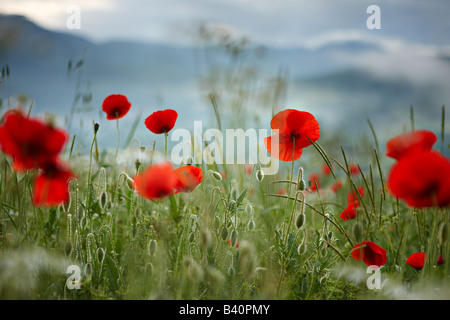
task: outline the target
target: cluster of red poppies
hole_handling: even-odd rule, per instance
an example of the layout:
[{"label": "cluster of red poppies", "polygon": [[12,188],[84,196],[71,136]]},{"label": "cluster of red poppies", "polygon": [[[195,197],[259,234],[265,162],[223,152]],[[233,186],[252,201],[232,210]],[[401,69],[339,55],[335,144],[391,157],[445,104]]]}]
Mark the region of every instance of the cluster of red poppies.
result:
[{"label": "cluster of red poppies", "polygon": [[396,159],[396,163],[391,168],[388,179],[388,187],[390,192],[398,198],[406,201],[407,205],[418,208],[435,207],[445,207],[450,205],[450,159],[444,156],[437,151],[432,149],[437,139],[434,133],[426,130],[419,130],[408,133],[402,134],[388,141],[387,146],[387,155],[392,158]]},{"label": "cluster of red poppies", "polygon": [[[134,189],[143,197],[152,200],[160,200],[172,194],[176,194],[182,192],[186,193],[191,192],[203,181],[203,172],[201,168],[189,165],[178,168],[174,170],[172,164],[167,161],[163,163],[151,165],[134,177]],[[168,134],[175,125],[178,115],[177,111],[170,109],[156,111],[145,119],[145,126],[152,132],[156,134]],[[102,109],[107,115],[107,120],[116,120],[125,116],[131,108],[131,104],[125,95],[118,94],[107,96],[102,105]]]},{"label": "cluster of red poppies", "polygon": [[[450,160],[431,148],[437,141],[435,134],[426,130],[418,130],[396,136],[387,142],[387,155],[396,160],[389,173],[388,180],[388,187],[391,194],[405,201],[407,205],[416,208],[439,207],[446,207],[450,205]],[[371,241],[365,241],[354,246],[352,255],[355,260],[362,260],[368,265],[382,266],[387,262],[386,250]],[[427,254],[423,252],[417,252],[409,256],[405,263],[417,270],[421,270],[427,260]],[[444,260],[441,254],[437,260],[436,264],[442,264]],[[351,210],[347,210],[347,214],[351,217]]]},{"label": "cluster of red poppies", "polygon": [[64,130],[55,128],[53,124],[45,122],[37,118],[31,118],[24,114],[21,109],[7,111],[4,115],[0,127],[0,150],[11,157],[13,161],[12,168],[16,171],[20,172],[33,169],[39,169],[39,174],[34,178],[33,189],[33,205],[46,207],[58,205],[69,200],[69,195],[67,183],[70,178],[74,177],[74,173],[70,170],[69,166],[61,161],[60,154],[68,138],[68,134]]}]

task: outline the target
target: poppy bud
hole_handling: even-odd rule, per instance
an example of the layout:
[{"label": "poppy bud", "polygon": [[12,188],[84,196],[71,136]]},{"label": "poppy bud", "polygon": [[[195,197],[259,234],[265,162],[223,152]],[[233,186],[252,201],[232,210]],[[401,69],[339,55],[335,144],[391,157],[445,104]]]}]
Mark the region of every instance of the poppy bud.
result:
[{"label": "poppy bud", "polygon": [[139,160],[136,160],[135,163],[136,172],[139,171],[139,170],[141,163]]},{"label": "poppy bud", "polygon": [[262,181],[264,177],[264,173],[262,169],[259,169],[256,173],[256,179],[260,182]]},{"label": "poppy bud", "polygon": [[236,247],[237,241],[238,236],[236,230],[233,230],[231,233],[230,241],[230,245],[233,247]]},{"label": "poppy bud", "polygon": [[306,217],[304,213],[300,212],[297,216],[296,220],[296,224],[297,228],[301,228],[304,225]]},{"label": "poppy bud", "polygon": [[251,215],[253,214],[253,206],[251,204],[247,204],[245,208],[245,210],[246,214]]},{"label": "poppy bud", "polygon": [[442,246],[446,241],[448,236],[448,224],[445,222],[441,223],[441,224],[439,228],[438,237],[439,244]]},{"label": "poppy bud", "polygon": [[222,181],[222,176],[219,172],[213,171],[212,170],[212,174],[215,180],[220,181]]},{"label": "poppy bud", "polygon": [[97,251],[97,258],[100,264],[102,264],[105,256],[105,252],[104,252],[103,248],[98,248]]},{"label": "poppy bud", "polygon": [[134,191],[134,180],[132,178],[128,177],[127,176],[126,181],[127,187],[132,191]]},{"label": "poppy bud", "polygon": [[227,227],[228,226],[224,226],[221,231],[221,237],[224,241],[225,240],[228,238],[229,231]]},{"label": "poppy bud", "polygon": [[108,194],[105,191],[101,192],[101,193],[99,197],[99,204],[102,211],[103,211],[103,210],[106,206],[108,199]]},{"label": "poppy bud", "polygon": [[298,190],[300,191],[304,191],[306,188],[305,181],[302,179],[301,179],[298,184]]},{"label": "poppy bud", "polygon": [[157,248],[157,244],[156,240],[152,239],[149,241],[148,250],[149,253],[151,257],[152,256],[155,254]]},{"label": "poppy bud", "polygon": [[255,227],[255,222],[252,220],[248,222],[247,227],[249,231],[253,230]]},{"label": "poppy bud", "polygon": [[99,128],[99,123],[95,123],[94,126],[94,134],[96,134],[98,132]]},{"label": "poppy bud", "polygon": [[228,274],[232,277],[234,276],[236,272],[233,266],[230,266],[228,270]]},{"label": "poppy bud", "polygon": [[190,243],[194,242],[195,238],[195,233],[193,232],[191,232],[189,236],[189,241]]}]

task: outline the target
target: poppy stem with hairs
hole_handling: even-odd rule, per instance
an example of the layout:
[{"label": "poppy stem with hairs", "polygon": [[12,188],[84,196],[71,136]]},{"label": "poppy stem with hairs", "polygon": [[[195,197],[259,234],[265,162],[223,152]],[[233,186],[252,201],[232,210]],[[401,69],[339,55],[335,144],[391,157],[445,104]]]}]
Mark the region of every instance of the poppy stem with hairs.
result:
[{"label": "poppy stem with hairs", "polygon": [[[295,154],[295,137],[292,137],[293,141],[293,150],[292,157],[291,172],[289,181],[288,192],[287,200],[286,201],[285,216],[285,220],[288,212],[290,196],[291,189],[294,172]],[[288,236],[287,232],[290,229],[288,225],[284,228],[286,228],[285,241],[287,240]]]},{"label": "poppy stem with hairs", "polygon": [[117,117],[116,122],[116,126],[118,137],[117,142],[115,155],[114,162],[114,173],[115,171],[114,177],[116,176],[117,160],[118,152],[120,144],[120,136],[119,121],[118,112],[116,112]]}]

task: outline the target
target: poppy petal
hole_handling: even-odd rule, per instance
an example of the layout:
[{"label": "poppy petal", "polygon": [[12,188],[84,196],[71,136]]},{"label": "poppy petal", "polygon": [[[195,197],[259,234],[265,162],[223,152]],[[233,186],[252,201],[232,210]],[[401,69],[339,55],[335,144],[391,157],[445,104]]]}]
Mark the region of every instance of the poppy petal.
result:
[{"label": "poppy petal", "polygon": [[177,181],[175,187],[175,194],[182,192],[187,193],[192,192],[203,180],[203,172],[201,168],[193,166],[187,165],[174,170],[176,177]]},{"label": "poppy petal", "polygon": [[145,126],[152,132],[156,134],[168,133],[174,126],[178,117],[178,113],[174,110],[170,109],[163,110],[157,111],[153,113],[145,119]]},{"label": "poppy petal", "polygon": [[436,136],[433,132],[425,130],[417,130],[415,131],[399,135],[389,140],[386,145],[387,152],[387,156],[398,160],[402,157],[412,152],[430,151],[437,140]]},{"label": "poppy petal", "polygon": [[107,114],[107,120],[114,120],[119,119],[125,116],[129,111],[131,107],[131,104],[126,96],[121,94],[112,94],[105,98],[102,104],[102,111]]}]

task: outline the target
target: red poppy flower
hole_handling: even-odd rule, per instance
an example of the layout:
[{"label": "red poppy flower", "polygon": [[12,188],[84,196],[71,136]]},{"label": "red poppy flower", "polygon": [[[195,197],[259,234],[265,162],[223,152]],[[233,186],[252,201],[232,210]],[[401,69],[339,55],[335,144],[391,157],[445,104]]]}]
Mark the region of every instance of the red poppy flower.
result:
[{"label": "red poppy flower", "polygon": [[406,201],[409,206],[419,208],[436,206],[443,207],[450,205],[450,159],[437,154],[433,152],[420,152],[418,153],[411,153],[401,158],[391,169],[388,178],[388,187],[391,193],[395,196]]},{"label": "red poppy flower", "polygon": [[187,193],[192,192],[203,180],[203,172],[201,168],[189,165],[173,170],[176,176],[175,194],[182,192]]},{"label": "red poppy flower", "polygon": [[64,164],[60,163],[54,163],[46,166],[40,174],[35,178],[33,188],[33,204],[36,206],[49,207],[58,205],[69,201],[70,197],[68,189],[68,181],[73,177],[75,177],[74,173]]},{"label": "red poppy flower", "polygon": [[351,175],[355,176],[360,174],[359,168],[357,164],[350,164],[349,167],[349,171]]},{"label": "red poppy flower", "polygon": [[387,151],[387,156],[398,160],[402,157],[413,152],[430,151],[437,140],[436,136],[433,132],[425,130],[418,130],[399,135],[389,140],[386,145]]},{"label": "red poppy flower", "polygon": [[250,175],[251,175],[253,170],[253,166],[249,164],[247,164],[244,166],[244,170],[245,174]]},{"label": "red poppy flower", "polygon": [[339,180],[337,180],[333,185],[332,184],[330,188],[334,193],[338,192],[336,191],[342,188],[342,182]]},{"label": "red poppy flower", "polygon": [[145,126],[151,131],[156,134],[168,133],[174,126],[178,117],[178,113],[174,110],[170,109],[165,110],[157,111],[153,113],[145,119]]},{"label": "red poppy flower", "polygon": [[322,172],[324,175],[328,175],[332,172],[331,171],[328,165],[326,164],[322,166]]},{"label": "red poppy flower", "polygon": [[8,111],[4,116],[3,122],[0,126],[0,150],[12,157],[14,170],[22,170],[38,168],[42,168],[57,161],[58,155],[67,141],[68,135],[65,131],[54,128],[53,125],[45,123],[39,119],[29,119],[19,110]]},{"label": "red poppy flower", "polygon": [[129,111],[131,107],[131,103],[128,100],[126,96],[119,94],[112,94],[105,98],[102,105],[102,109],[107,115],[107,120],[114,120],[119,119],[125,116]]},{"label": "red poppy flower", "polygon": [[177,183],[177,177],[173,170],[172,165],[168,162],[160,164],[155,164],[147,168],[141,173],[140,173],[134,177],[134,183],[136,191],[143,197],[152,200],[158,200],[170,195],[173,191]]},{"label": "red poppy flower", "polygon": [[437,265],[441,265],[445,263],[445,261],[442,255],[439,255],[436,262]]},{"label": "red poppy flower", "polygon": [[320,188],[320,176],[316,173],[312,173],[311,175],[310,173],[309,179],[310,185],[310,189],[311,191],[315,191],[316,189],[316,184],[317,182],[317,187]]},{"label": "red poppy flower", "polygon": [[425,263],[427,259],[427,257],[426,253],[422,252],[418,252],[413,254],[407,259],[406,264],[410,265],[412,267],[417,270],[421,270],[424,266]]},{"label": "red poppy flower", "polygon": [[[283,161],[291,161],[296,160],[302,155],[302,149],[307,147],[312,144],[308,139],[308,137],[314,142],[318,140],[320,136],[320,130],[319,125],[313,115],[307,112],[294,110],[295,109],[287,109],[276,114],[271,121],[271,128],[274,130],[279,130],[278,134],[264,138],[265,145],[269,153],[276,158]],[[272,152],[273,147],[278,147],[278,152]]]},{"label": "red poppy flower", "polygon": [[375,243],[371,241],[363,241],[363,242],[354,246],[352,252],[352,257],[356,260],[362,260],[368,266],[374,265],[379,266],[385,265],[387,261],[386,250],[381,247]]},{"label": "red poppy flower", "polygon": [[340,214],[340,218],[344,221],[350,220],[355,218],[359,213],[359,210],[357,210],[359,206],[359,205],[358,201],[355,201],[351,203],[342,211],[342,213]]},{"label": "red poppy flower", "polygon": [[[355,201],[359,201],[358,196],[355,190],[353,190],[349,192],[347,196],[347,203],[351,203]],[[364,195],[364,187],[360,186],[361,187],[357,187],[357,189],[359,193],[361,196],[362,198]]]}]

